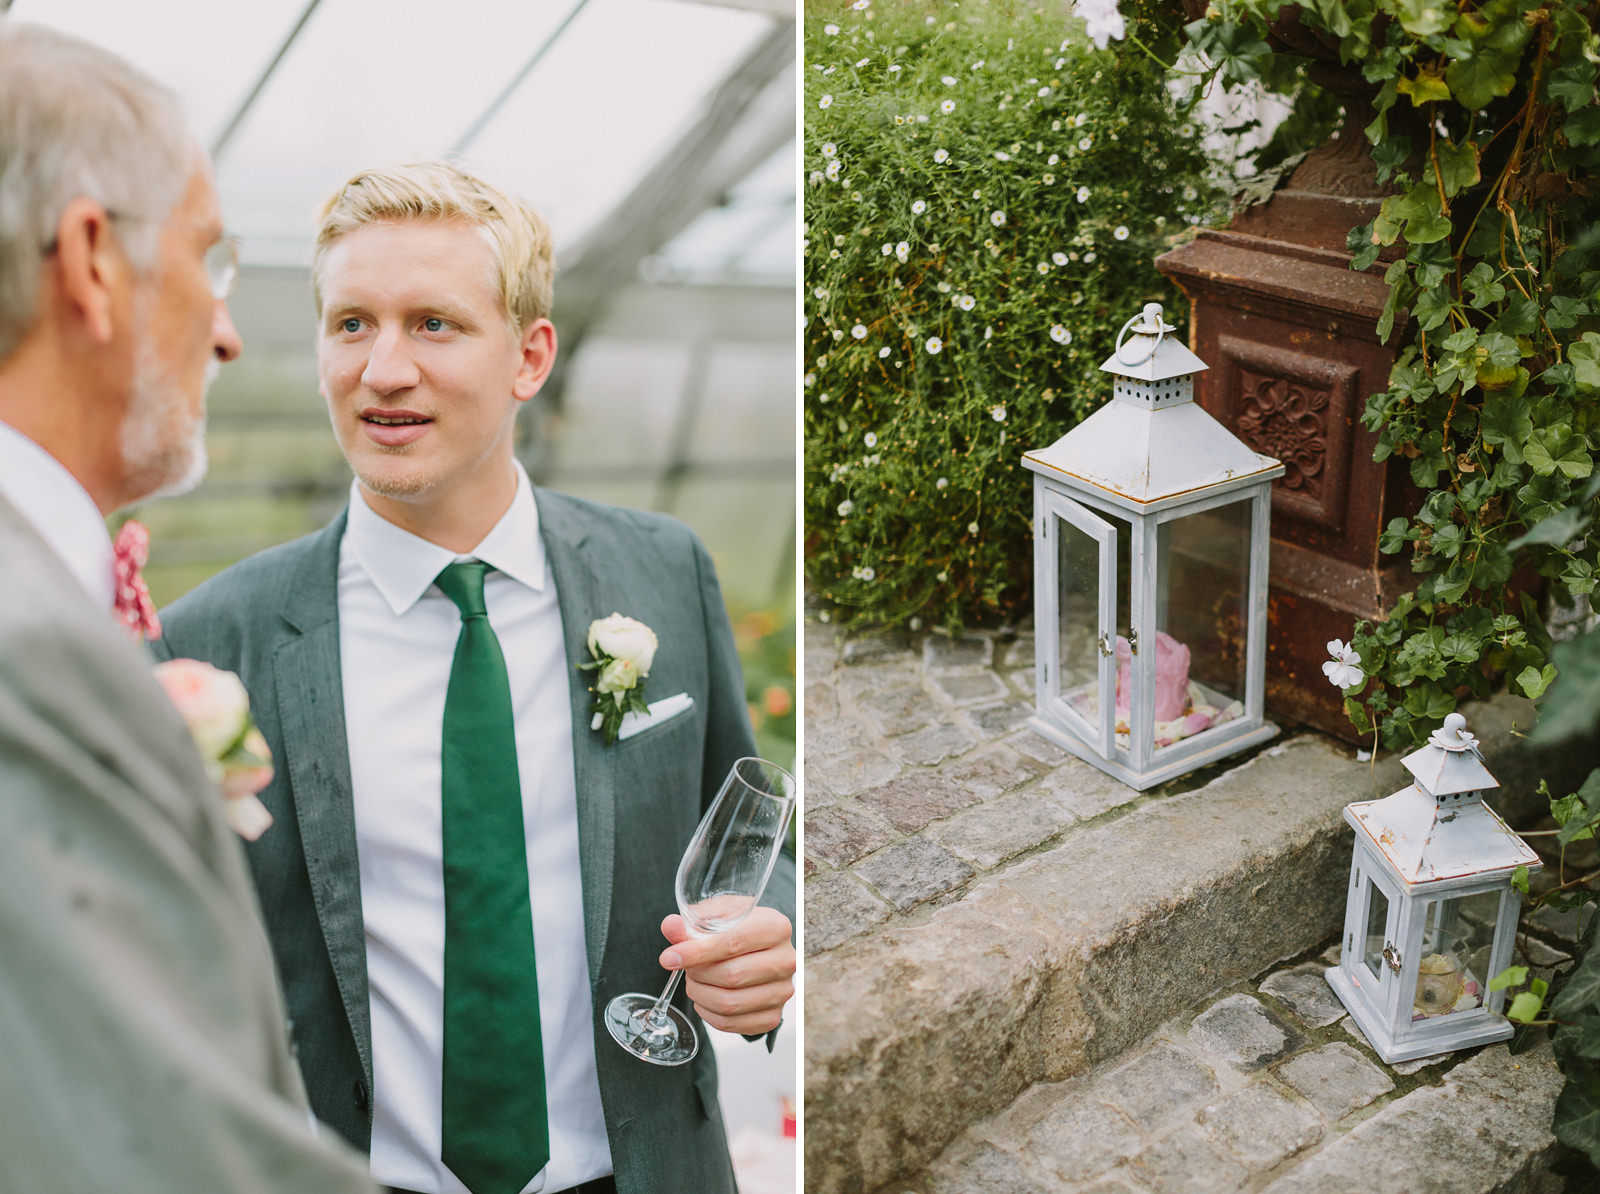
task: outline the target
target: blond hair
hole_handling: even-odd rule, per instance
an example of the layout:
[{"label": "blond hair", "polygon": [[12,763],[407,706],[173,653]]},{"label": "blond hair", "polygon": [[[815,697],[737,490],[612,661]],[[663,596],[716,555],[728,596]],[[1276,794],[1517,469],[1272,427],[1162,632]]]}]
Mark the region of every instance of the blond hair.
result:
[{"label": "blond hair", "polygon": [[342,236],[371,223],[416,220],[463,221],[478,228],[492,250],[501,309],[514,333],[519,333],[534,321],[548,317],[552,306],[554,266],[552,238],[546,221],[531,205],[453,164],[437,160],[357,173],[326,201],[320,211],[313,263],[313,284],[318,312],[322,309],[322,268],[327,252]]},{"label": "blond hair", "polygon": [[155,266],[161,227],[185,192],[199,156],[176,94],[111,52],[65,34],[38,26],[0,19],[0,362],[14,351],[37,319],[42,256],[54,240],[61,213],[76,197],[90,198],[118,218],[118,236],[132,266],[143,275]]}]

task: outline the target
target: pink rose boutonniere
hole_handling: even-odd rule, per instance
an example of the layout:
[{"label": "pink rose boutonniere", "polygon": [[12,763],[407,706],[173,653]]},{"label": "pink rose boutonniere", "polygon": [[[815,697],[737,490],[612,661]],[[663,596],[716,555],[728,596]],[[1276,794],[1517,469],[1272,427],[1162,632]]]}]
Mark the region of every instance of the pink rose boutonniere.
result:
[{"label": "pink rose boutonniere", "polygon": [[596,698],[590,708],[593,719],[590,728],[604,733],[606,745],[611,745],[616,740],[624,715],[630,712],[647,713],[648,707],[643,695],[643,681],[650,671],[658,645],[657,637],[649,627],[637,620],[614,613],[608,617],[591,622],[587,637],[587,645],[593,660],[576,666],[581,670],[599,672],[590,689]]},{"label": "pink rose boutonniere", "polygon": [[248,695],[237,675],[195,659],[175,659],[156,665],[155,676],[186,722],[209,776],[222,789],[229,826],[246,840],[256,841],[274,820],[256,795],[273,777],[270,748],[251,718]]}]

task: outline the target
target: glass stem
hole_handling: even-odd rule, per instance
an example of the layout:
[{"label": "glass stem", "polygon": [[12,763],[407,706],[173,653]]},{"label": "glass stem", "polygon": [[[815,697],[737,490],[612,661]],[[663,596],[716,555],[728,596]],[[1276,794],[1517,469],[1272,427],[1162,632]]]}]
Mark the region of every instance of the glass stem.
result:
[{"label": "glass stem", "polygon": [[677,988],[683,976],[683,970],[678,970],[673,972],[665,988],[648,1013],[647,1018],[653,1023],[658,1023],[665,1018],[665,1010]]}]

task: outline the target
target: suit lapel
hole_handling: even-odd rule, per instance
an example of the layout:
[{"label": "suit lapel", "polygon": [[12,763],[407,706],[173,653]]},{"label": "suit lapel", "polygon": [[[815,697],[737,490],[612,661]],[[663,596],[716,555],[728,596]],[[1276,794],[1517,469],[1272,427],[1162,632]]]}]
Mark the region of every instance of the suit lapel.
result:
[{"label": "suit lapel", "polygon": [[339,551],[346,520],[342,514],[312,540],[300,564],[285,617],[290,629],[273,655],[273,680],[282,735],[282,749],[314,903],[338,985],[369,1083],[372,1076],[370,1011],[353,800],[343,708],[337,594]]},{"label": "suit lapel", "polygon": [[568,498],[541,488],[535,491],[541,531],[556,588],[562,620],[569,678],[587,959],[592,983],[599,983],[610,921],[615,839],[615,808],[612,769],[603,753],[600,735],[589,730],[590,673],[577,671],[577,664],[588,661],[587,634],[590,623],[605,612],[598,609],[599,585],[585,543],[588,529],[580,512]]}]

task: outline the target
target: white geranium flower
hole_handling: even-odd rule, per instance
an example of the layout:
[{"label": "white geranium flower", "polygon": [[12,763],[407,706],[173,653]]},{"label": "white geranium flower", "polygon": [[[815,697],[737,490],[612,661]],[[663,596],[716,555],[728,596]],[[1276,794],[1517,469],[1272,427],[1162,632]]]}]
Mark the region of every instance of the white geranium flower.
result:
[{"label": "white geranium flower", "polygon": [[950,114],[955,111],[956,105],[954,100],[948,99],[940,103],[940,111],[944,114]]},{"label": "white geranium flower", "polygon": [[1128,228],[1124,225],[1118,225],[1113,231],[1113,235],[1116,240],[1121,241],[1128,239],[1130,234]]},{"label": "white geranium flower", "polygon": [[864,324],[856,323],[851,330],[851,334],[855,339],[860,340],[865,339],[869,331]]},{"label": "white geranium flower", "polygon": [[1345,691],[1363,684],[1366,676],[1359,666],[1361,662],[1360,654],[1340,640],[1335,639],[1327,642],[1327,648],[1332,658],[1322,664],[1323,673],[1333,685]]},{"label": "white geranium flower", "polygon": [[992,225],[998,227],[1005,225],[1007,219],[1006,214],[1003,210],[996,210],[991,213],[989,218]]},{"label": "white geranium flower", "polygon": [[933,156],[934,161],[941,164],[950,158],[947,150],[943,148],[935,149]]},{"label": "white geranium flower", "polygon": [[926,209],[926,205],[925,201],[919,199],[912,202],[911,207],[911,211],[913,215],[921,215]]},{"label": "white geranium flower", "polygon": [[1090,189],[1086,186],[1081,186],[1077,189],[1075,197],[1079,203],[1087,202],[1091,194]]}]

